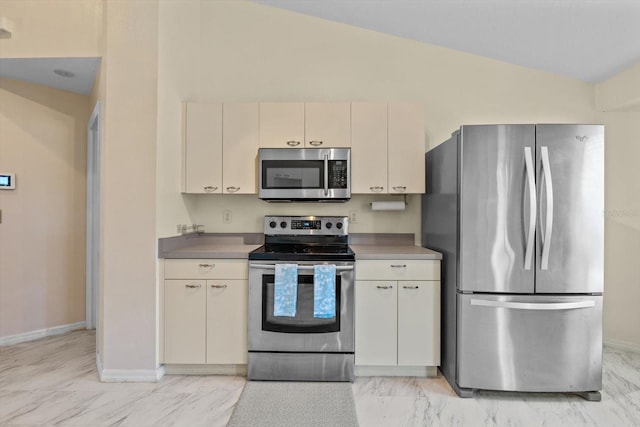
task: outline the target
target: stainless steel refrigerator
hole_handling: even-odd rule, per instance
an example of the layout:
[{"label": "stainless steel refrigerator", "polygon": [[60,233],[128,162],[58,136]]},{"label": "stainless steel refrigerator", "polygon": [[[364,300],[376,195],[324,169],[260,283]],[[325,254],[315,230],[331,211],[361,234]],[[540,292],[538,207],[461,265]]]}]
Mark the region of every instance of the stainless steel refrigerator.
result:
[{"label": "stainless steel refrigerator", "polygon": [[604,127],[599,125],[527,124],[523,125],[464,125],[448,140],[426,153],[426,192],[422,200],[422,245],[443,252],[442,277],[442,372],[459,396],[470,397],[476,389],[536,392],[575,392],[590,400],[599,400],[602,381],[602,329],[604,237]]}]

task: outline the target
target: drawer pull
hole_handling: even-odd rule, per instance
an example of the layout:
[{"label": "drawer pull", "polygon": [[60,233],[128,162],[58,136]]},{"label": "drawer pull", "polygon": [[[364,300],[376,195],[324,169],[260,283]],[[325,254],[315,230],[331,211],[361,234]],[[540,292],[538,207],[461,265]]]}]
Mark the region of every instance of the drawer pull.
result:
[{"label": "drawer pull", "polygon": [[226,190],[231,193],[235,193],[235,192],[239,191],[240,187],[232,186],[228,186],[230,187],[226,187]]},{"label": "drawer pull", "polygon": [[391,289],[394,287],[391,285],[386,285],[384,286],[380,285],[375,286],[379,289]]},{"label": "drawer pull", "polygon": [[300,141],[296,141],[292,140],[291,141],[287,141],[286,144],[293,147],[293,146],[297,146],[300,145]]},{"label": "drawer pull", "polygon": [[227,288],[227,285],[225,284],[223,285],[211,285],[211,288],[221,289],[223,288]]},{"label": "drawer pull", "polygon": [[406,285],[402,287],[405,289],[419,289],[419,286],[415,285],[416,286],[406,286]]},{"label": "drawer pull", "polygon": [[392,188],[396,191],[400,192],[404,192],[405,191],[407,187],[405,186],[393,186]]},{"label": "drawer pull", "polygon": [[323,141],[313,140],[315,141],[311,141],[308,143],[312,146],[319,146],[323,144]]},{"label": "drawer pull", "polygon": [[371,186],[370,189],[372,192],[381,192],[384,188],[385,187],[379,186]]},{"label": "drawer pull", "polygon": [[205,268],[211,268],[215,267],[215,264],[202,263],[198,265],[200,266],[198,267]]},{"label": "drawer pull", "polygon": [[212,192],[217,190],[219,188],[216,186],[205,186],[204,189],[205,192]]},{"label": "drawer pull", "polygon": [[390,265],[390,267],[395,268],[405,268],[407,267],[405,263],[404,265]]},{"label": "drawer pull", "polygon": [[192,284],[188,284],[184,286],[187,288],[193,289],[196,288],[200,288],[201,286],[200,284],[196,285]]}]

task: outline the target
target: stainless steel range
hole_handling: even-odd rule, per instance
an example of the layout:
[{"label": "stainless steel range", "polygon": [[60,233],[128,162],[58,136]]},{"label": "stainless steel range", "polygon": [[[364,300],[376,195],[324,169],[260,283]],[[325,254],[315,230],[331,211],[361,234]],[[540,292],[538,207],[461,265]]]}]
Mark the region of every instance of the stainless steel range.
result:
[{"label": "stainless steel range", "polygon": [[[348,245],[348,217],[288,216],[264,216],[265,244],[249,254],[248,380],[328,381],[354,381],[354,254]],[[287,268],[293,276],[289,288],[294,294],[284,294],[283,273]],[[280,305],[285,299],[288,312],[283,314]],[[322,304],[323,312],[317,307]]]}]

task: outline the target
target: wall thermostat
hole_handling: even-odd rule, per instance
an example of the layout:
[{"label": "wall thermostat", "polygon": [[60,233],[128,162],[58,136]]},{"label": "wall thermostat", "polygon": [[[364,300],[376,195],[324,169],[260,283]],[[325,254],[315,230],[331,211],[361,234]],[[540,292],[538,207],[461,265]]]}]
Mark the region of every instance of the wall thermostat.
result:
[{"label": "wall thermostat", "polygon": [[16,180],[15,175],[16,174],[8,173],[0,173],[0,190],[11,190],[15,189]]}]

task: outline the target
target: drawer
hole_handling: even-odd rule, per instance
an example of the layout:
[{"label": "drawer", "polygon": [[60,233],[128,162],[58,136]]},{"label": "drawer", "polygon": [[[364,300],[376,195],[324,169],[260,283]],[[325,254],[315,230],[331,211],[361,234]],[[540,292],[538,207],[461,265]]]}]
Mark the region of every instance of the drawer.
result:
[{"label": "drawer", "polygon": [[165,272],[165,279],[248,279],[248,261],[244,259],[167,259],[164,266]]},{"label": "drawer", "polygon": [[356,280],[415,280],[440,281],[440,261],[424,260],[360,260],[356,262]]}]

